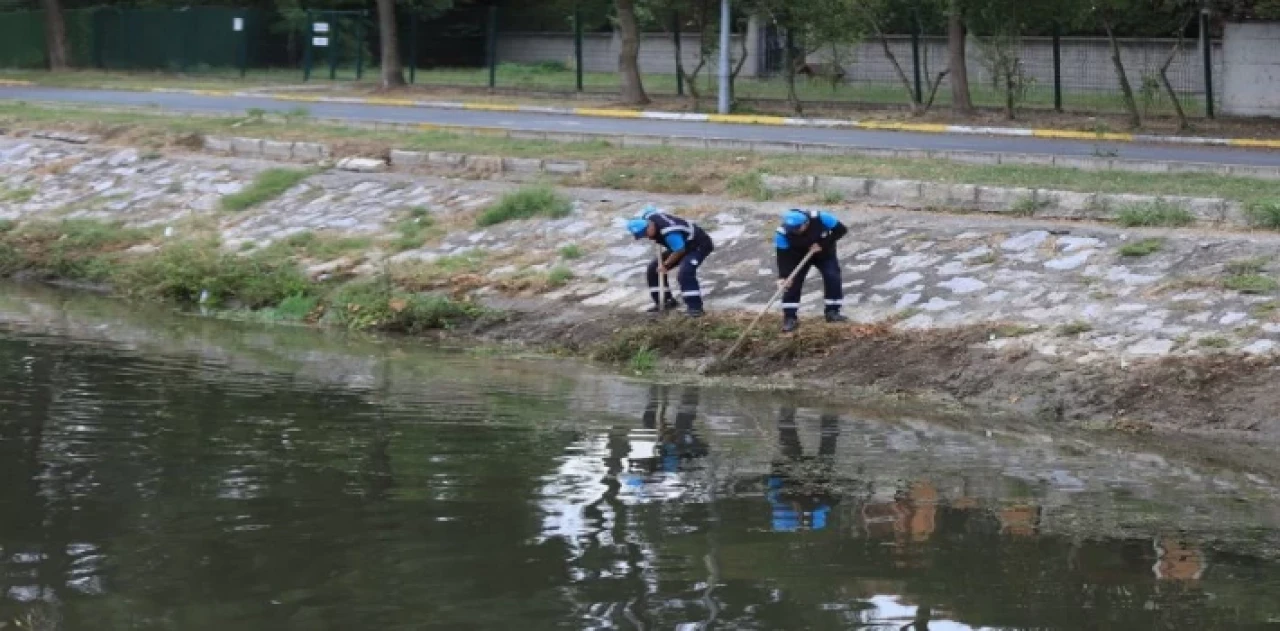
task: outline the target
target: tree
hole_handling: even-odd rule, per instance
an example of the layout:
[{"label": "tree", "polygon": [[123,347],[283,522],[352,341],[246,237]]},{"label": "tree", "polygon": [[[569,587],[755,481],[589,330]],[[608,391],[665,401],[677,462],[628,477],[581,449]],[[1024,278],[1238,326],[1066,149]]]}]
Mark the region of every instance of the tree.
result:
[{"label": "tree", "polygon": [[45,14],[47,63],[50,71],[64,71],[68,69],[67,39],[64,15],[60,0],[41,0],[41,6]]},{"label": "tree", "polygon": [[974,111],[971,98],[967,72],[966,39],[966,29],[964,24],[960,0],[949,0],[947,13],[948,35],[948,65],[950,72],[950,82],[952,97],[952,108],[955,113],[962,115],[972,115]]},{"label": "tree", "polygon": [[644,105],[650,102],[644,90],[639,67],[639,56],[640,36],[634,0],[615,0],[617,25],[621,41],[618,66],[621,77],[621,99],[623,103],[631,105]]},{"label": "tree", "polygon": [[377,0],[376,5],[379,23],[381,45],[380,62],[381,88],[386,89],[406,86],[400,55],[395,0]]}]

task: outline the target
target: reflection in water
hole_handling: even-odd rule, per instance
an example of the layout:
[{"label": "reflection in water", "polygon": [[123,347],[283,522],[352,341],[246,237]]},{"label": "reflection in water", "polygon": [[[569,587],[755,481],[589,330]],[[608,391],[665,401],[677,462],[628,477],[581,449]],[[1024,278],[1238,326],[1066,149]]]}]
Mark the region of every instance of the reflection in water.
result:
[{"label": "reflection in water", "polygon": [[[308,340],[280,352],[294,362],[286,371],[264,366],[272,342],[257,328],[233,328],[184,341],[181,352],[138,354],[110,345],[0,333],[0,602],[0,624],[34,614],[68,629],[256,629],[723,628],[727,629],[1250,628],[1280,620],[1280,568],[1268,550],[1279,538],[1270,487],[1156,458],[1123,457],[1074,439],[989,435],[907,419],[878,420],[850,410],[814,410],[780,397],[644,384],[518,362],[422,352],[383,358],[382,349]],[[252,338],[253,362],[224,349]],[[96,335],[127,328],[114,320],[109,327],[82,327]],[[178,325],[145,339],[191,334]]]}]

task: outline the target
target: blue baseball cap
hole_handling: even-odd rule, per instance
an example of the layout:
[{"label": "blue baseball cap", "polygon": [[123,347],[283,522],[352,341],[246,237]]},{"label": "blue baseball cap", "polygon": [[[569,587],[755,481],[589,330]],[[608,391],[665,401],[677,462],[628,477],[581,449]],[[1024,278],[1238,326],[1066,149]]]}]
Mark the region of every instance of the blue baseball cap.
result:
[{"label": "blue baseball cap", "polygon": [[628,232],[636,239],[640,239],[646,236],[646,233],[649,222],[645,219],[635,218],[627,221],[626,227]]},{"label": "blue baseball cap", "polygon": [[785,212],[782,217],[782,227],[789,232],[795,232],[805,225],[809,218],[807,214],[800,210],[796,209],[792,209]]},{"label": "blue baseball cap", "polygon": [[641,211],[638,217],[642,219],[647,219],[651,216],[662,211],[655,206],[651,204],[645,206]]}]

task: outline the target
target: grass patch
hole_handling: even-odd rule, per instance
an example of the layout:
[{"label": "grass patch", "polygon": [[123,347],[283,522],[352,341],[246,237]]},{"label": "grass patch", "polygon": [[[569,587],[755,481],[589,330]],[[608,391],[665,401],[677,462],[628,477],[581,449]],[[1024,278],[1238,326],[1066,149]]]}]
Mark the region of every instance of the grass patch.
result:
[{"label": "grass patch", "polygon": [[573,272],[567,268],[562,266],[553,267],[548,273],[547,278],[547,286],[550,288],[558,288],[565,285],[574,278]]},{"label": "grass patch", "polygon": [[1234,274],[1224,279],[1223,284],[1225,288],[1247,294],[1263,294],[1275,291],[1279,285],[1274,278],[1254,273],[1247,274]]},{"label": "grass patch", "polygon": [[585,251],[579,246],[575,244],[571,244],[561,248],[558,252],[561,257],[567,260],[576,260],[581,258],[585,255]]},{"label": "grass patch", "polygon": [[111,280],[118,290],[129,295],[217,307],[237,307],[257,309],[275,306],[290,298],[313,294],[313,286],[289,257],[277,251],[266,250],[247,256],[223,252],[212,240],[171,244],[155,254],[124,261]]},{"label": "grass patch", "polygon": [[1269,318],[1275,314],[1280,308],[1280,302],[1274,301],[1270,301],[1254,305],[1251,309],[1251,314],[1256,317],[1261,318]]},{"label": "grass patch", "polygon": [[840,191],[830,190],[823,192],[821,197],[822,203],[830,205],[839,204],[844,202],[846,198],[844,193]]},{"label": "grass patch", "polygon": [[33,222],[0,231],[0,275],[9,275],[24,271],[61,279],[99,282],[108,280],[115,261],[121,257],[124,250],[147,241],[151,234],[147,231],[125,227],[119,224],[85,220],[66,220],[59,222]]},{"label": "grass patch", "polygon": [[270,249],[285,253],[304,256],[309,258],[327,261],[336,259],[349,253],[366,251],[373,245],[372,239],[367,237],[343,237],[317,234],[311,231],[304,231],[290,236],[283,240],[272,245]]},{"label": "grass patch", "polygon": [[1125,227],[1181,227],[1193,224],[1196,218],[1187,210],[1164,201],[1157,201],[1147,204],[1135,204],[1124,207],[1117,212],[1116,222]]},{"label": "grass patch", "polygon": [[1262,272],[1268,262],[1268,259],[1259,257],[1254,258],[1238,259],[1227,262],[1224,266],[1225,272],[1230,275],[1240,275],[1257,274]]},{"label": "grass patch", "polygon": [[290,169],[274,168],[259,173],[248,187],[238,193],[225,196],[221,199],[221,206],[224,210],[233,211],[243,211],[274,199],[311,175],[312,171]]},{"label": "grass patch", "polygon": [[749,198],[758,201],[767,201],[772,198],[772,194],[764,184],[763,176],[760,171],[750,171],[752,172],[734,174],[728,180],[726,187],[726,192],[735,196]]},{"label": "grass patch", "polygon": [[1164,243],[1164,239],[1152,238],[1125,244],[1119,250],[1120,256],[1131,257],[1142,257],[1152,254],[1161,250]]},{"label": "grass patch", "polygon": [[488,255],[485,251],[477,249],[463,253],[441,257],[431,261],[403,263],[392,267],[390,271],[391,279],[395,284],[412,290],[431,289],[451,283],[456,283],[466,276],[477,274],[483,270],[485,261]]},{"label": "grass patch", "polygon": [[638,374],[646,374],[651,372],[657,367],[658,356],[656,350],[647,346],[643,346],[637,349],[627,362],[628,369]]},{"label": "grass patch", "polygon": [[423,246],[435,224],[429,210],[423,207],[414,207],[407,210],[406,216],[396,223],[395,228],[397,235],[392,244],[393,249],[398,252],[417,249]]},{"label": "grass patch", "polygon": [[0,203],[24,203],[31,200],[36,195],[36,190],[29,188],[20,188],[16,189],[0,189]]},{"label": "grass patch", "polygon": [[419,333],[427,330],[452,328],[459,324],[472,320],[483,313],[479,307],[440,296],[433,296],[409,293],[396,288],[386,279],[376,279],[348,284],[338,289],[329,300],[331,313],[338,323],[350,329],[361,330],[375,330],[405,333]]},{"label": "grass patch", "polygon": [[6,219],[0,219],[0,234],[9,232],[13,230],[17,227],[17,223],[15,221]]},{"label": "grass patch", "polygon": [[991,333],[999,338],[1015,338],[1025,336],[1036,332],[1040,329],[1034,326],[1030,326],[1015,324],[1004,324],[996,327]]},{"label": "grass patch", "polygon": [[1080,321],[1076,321],[1059,326],[1057,330],[1057,335],[1064,337],[1076,336],[1093,330],[1093,326],[1086,322]]},{"label": "grass patch", "polygon": [[1205,348],[1209,348],[1222,349],[1230,346],[1230,341],[1224,337],[1218,336],[1210,336],[1201,338],[1197,342],[1197,346]]},{"label": "grass patch", "polygon": [[1009,213],[1015,216],[1022,217],[1029,217],[1033,216],[1049,205],[1048,200],[1038,200],[1032,195],[1025,195],[1017,199],[1009,208]]},{"label": "grass patch", "polygon": [[547,185],[534,185],[524,187],[505,195],[495,204],[481,212],[476,221],[478,226],[485,227],[509,221],[534,218],[534,217],[561,218],[568,216],[573,209],[569,200]]},{"label": "grass patch", "polygon": [[284,299],[273,309],[273,313],[278,319],[290,321],[302,321],[307,319],[311,314],[315,312],[320,303],[319,298],[310,295],[298,294]]},{"label": "grass patch", "polygon": [[1245,215],[1252,226],[1273,230],[1280,230],[1280,197],[1268,197],[1251,202],[1245,206]]}]

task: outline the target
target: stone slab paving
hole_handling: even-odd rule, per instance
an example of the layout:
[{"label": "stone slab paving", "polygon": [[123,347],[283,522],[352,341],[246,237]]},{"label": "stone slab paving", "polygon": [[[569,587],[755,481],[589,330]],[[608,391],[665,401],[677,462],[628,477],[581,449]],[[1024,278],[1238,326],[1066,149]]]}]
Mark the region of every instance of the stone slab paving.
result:
[{"label": "stone slab paving", "polygon": [[[92,218],[168,228],[172,239],[216,226],[227,249],[245,252],[304,231],[370,236],[374,242],[356,273],[376,273],[384,263],[427,261],[469,253],[483,262],[483,273],[493,281],[562,266],[574,271],[574,281],[544,297],[596,307],[638,309],[648,305],[642,270],[654,249],[633,241],[621,230],[621,222],[651,200],[695,219],[711,233],[718,247],[701,272],[710,309],[759,310],[774,292],[772,230],[780,205],[581,189],[567,190],[574,203],[569,217],[513,222],[477,229],[471,216],[516,186],[510,182],[439,179],[424,176],[327,171],[311,177],[260,207],[237,213],[218,210],[220,197],[240,191],[271,163],[233,158],[154,156],[133,150],[0,139],[0,219]],[[1256,233],[1126,230],[1106,225],[915,213],[867,207],[837,212],[850,225],[850,234],[840,245],[848,316],[864,323],[892,319],[905,330],[993,323],[1004,324],[987,344],[1014,352],[1033,352],[1083,363],[1217,352],[1272,353],[1280,340],[1280,296],[1274,290],[1250,295],[1227,288],[1227,280],[1243,271],[1273,278],[1280,267],[1280,236]],[[448,234],[419,249],[396,252],[389,245],[409,209],[425,209]],[[802,317],[816,323],[822,307],[821,283],[815,272],[805,286]],[[1162,240],[1157,250],[1145,256],[1122,256],[1122,246],[1147,237]],[[557,252],[566,245],[577,245],[586,255],[569,261]]]}]

